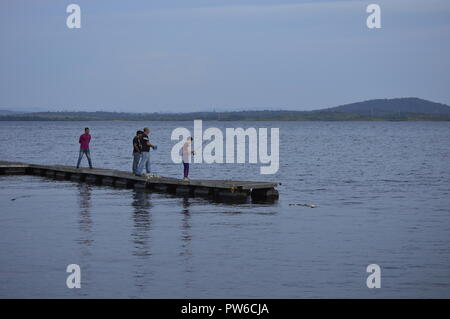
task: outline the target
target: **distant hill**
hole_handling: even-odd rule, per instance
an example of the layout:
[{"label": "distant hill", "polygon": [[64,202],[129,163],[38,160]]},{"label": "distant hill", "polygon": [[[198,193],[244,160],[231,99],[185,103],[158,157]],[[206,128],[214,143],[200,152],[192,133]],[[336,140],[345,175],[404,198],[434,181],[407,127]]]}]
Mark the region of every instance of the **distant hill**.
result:
[{"label": "distant hill", "polygon": [[3,115],[8,115],[19,114],[23,112],[19,112],[7,110],[0,109],[0,116]]},{"label": "distant hill", "polygon": [[19,114],[0,114],[0,121],[118,121],[122,120],[129,121],[180,121],[200,119],[204,120],[233,121],[450,121],[450,106],[417,98],[397,98],[393,99],[382,99],[372,100],[312,111],[267,110],[257,111],[213,112],[169,113],[129,113],[107,112],[38,112]]},{"label": "distant hill", "polygon": [[325,109],[322,111],[333,112],[340,112],[353,113],[363,115],[381,116],[402,113],[438,114],[450,114],[450,106],[417,98],[395,98],[393,99],[378,99],[354,103]]}]

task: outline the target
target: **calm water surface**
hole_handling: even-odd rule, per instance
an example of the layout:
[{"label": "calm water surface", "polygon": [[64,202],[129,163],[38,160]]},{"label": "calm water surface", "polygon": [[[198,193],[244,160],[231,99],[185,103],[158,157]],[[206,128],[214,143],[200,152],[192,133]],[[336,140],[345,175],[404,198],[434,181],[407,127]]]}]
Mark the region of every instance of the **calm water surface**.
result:
[{"label": "calm water surface", "polygon": [[[82,297],[157,298],[234,298],[393,297],[450,297],[450,123],[381,123],[364,122],[350,123],[304,122],[204,122],[203,127],[280,127],[280,171],[272,176],[259,175],[259,165],[237,164],[191,165],[191,178],[270,180],[282,182],[279,201],[273,204],[233,204],[217,203],[199,198],[181,198],[168,195],[88,185],[33,176],[0,176],[0,297],[51,297],[74,298]],[[93,137],[91,148],[94,166],[129,170],[131,165],[131,140],[135,131],[145,125],[151,126],[153,139],[159,149],[151,153],[153,171],[160,175],[181,177],[182,167],[170,161],[170,151],[174,143],[170,139],[172,129],[181,126],[192,129],[193,122],[161,122],[155,123],[125,122],[0,122],[0,160],[20,161],[34,163],[75,165],[77,157],[79,135],[84,126],[90,126]],[[380,264],[382,271],[382,289],[368,289],[366,285],[366,266],[372,263]],[[82,289],[66,288],[66,266],[73,263],[81,265]],[[308,208],[289,204],[316,204],[317,208]]]}]

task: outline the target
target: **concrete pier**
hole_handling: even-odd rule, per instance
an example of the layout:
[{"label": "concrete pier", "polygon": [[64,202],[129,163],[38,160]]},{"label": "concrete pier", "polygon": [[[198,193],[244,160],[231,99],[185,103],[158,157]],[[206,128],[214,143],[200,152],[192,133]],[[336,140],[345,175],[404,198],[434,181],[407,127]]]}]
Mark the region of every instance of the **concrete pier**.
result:
[{"label": "concrete pier", "polygon": [[84,168],[78,169],[72,166],[48,165],[38,165],[23,163],[6,162],[0,161],[0,174],[14,175],[23,174],[43,176],[60,180],[70,180],[76,182],[84,182],[92,184],[152,191],[169,193],[179,196],[192,196],[207,197],[218,200],[244,201],[250,198],[256,201],[273,201],[278,199],[279,195],[276,188],[280,183],[272,182],[260,182],[244,181],[222,180],[196,180],[184,181],[180,179],[165,177],[138,177],[131,173],[117,170],[95,168],[93,169]]}]

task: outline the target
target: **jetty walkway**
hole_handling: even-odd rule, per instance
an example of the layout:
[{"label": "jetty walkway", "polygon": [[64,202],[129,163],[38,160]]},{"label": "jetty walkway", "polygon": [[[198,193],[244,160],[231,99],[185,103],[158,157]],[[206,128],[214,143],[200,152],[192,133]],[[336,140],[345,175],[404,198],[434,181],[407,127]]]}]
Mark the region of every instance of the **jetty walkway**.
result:
[{"label": "jetty walkway", "polygon": [[94,169],[82,168],[78,169],[73,166],[51,165],[39,165],[16,162],[12,162],[0,161],[0,175],[22,174],[42,176],[62,180],[69,180],[77,182],[82,182],[115,187],[130,188],[160,192],[164,192],[182,196],[200,196],[209,197],[218,200],[245,200],[250,197],[253,200],[268,200],[272,201],[278,199],[279,194],[276,188],[279,184],[275,182],[260,182],[225,180],[196,180],[184,181],[180,179],[159,176],[149,177],[144,177],[136,176],[129,172],[109,169],[93,168]]}]

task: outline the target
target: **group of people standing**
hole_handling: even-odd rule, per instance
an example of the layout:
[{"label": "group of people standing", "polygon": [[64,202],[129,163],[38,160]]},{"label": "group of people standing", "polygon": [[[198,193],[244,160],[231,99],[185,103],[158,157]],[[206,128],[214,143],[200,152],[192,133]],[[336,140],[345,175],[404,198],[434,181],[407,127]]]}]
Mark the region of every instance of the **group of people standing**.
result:
[{"label": "group of people standing", "polygon": [[142,131],[137,131],[136,135],[133,139],[133,158],[132,171],[135,175],[140,176],[144,173],[144,168],[147,174],[150,174],[150,149],[156,150],[157,146],[150,143],[149,137],[150,131],[147,127]]},{"label": "group of people standing", "polygon": [[[145,170],[147,174],[150,174],[150,149],[157,150],[157,145],[151,143],[149,137],[150,131],[148,127],[144,127],[143,131],[138,130],[132,142],[133,146],[133,155],[132,172],[137,176],[142,176]],[[77,164],[77,168],[79,168],[83,156],[86,155],[91,170],[93,168],[90,153],[89,144],[91,140],[90,130],[86,127],[83,134],[79,137],[80,150]],[[194,150],[191,151],[191,146],[193,139],[192,137],[188,137],[184,144],[182,149],[183,171],[183,179],[188,182],[189,178],[189,165],[191,161],[191,155],[195,154]]]}]

